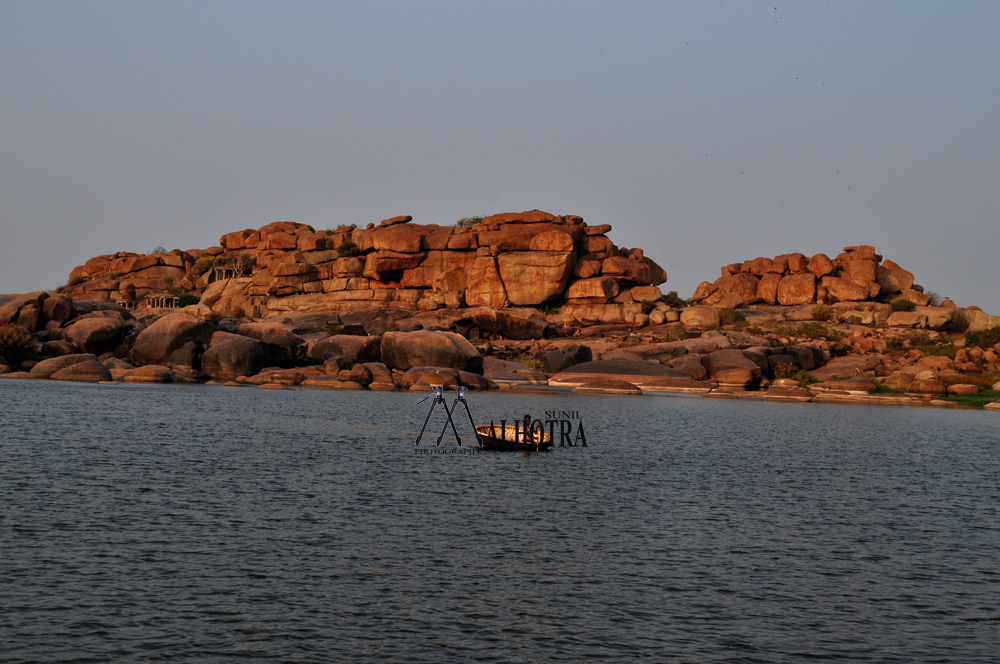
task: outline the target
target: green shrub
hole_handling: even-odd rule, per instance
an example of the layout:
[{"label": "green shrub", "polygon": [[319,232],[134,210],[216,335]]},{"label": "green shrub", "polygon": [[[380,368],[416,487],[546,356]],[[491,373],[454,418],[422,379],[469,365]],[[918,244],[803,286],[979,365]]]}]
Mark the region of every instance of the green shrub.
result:
[{"label": "green shrub", "polygon": [[343,326],[333,323],[329,323],[326,328],[326,333],[331,336],[339,335],[343,333]]},{"label": "green shrub", "polygon": [[941,331],[949,333],[965,333],[969,326],[968,318],[964,310],[958,309],[953,309],[949,320],[941,329]]},{"label": "green shrub", "polygon": [[743,314],[734,308],[724,307],[719,310],[721,325],[729,325],[741,323],[746,323],[746,319]]},{"label": "green shrub", "polygon": [[226,266],[231,265],[235,262],[235,257],[230,255],[220,255],[214,258],[214,266],[222,267]]},{"label": "green shrub", "polygon": [[256,265],[256,259],[249,253],[242,253],[236,261],[236,265],[241,273],[247,273],[252,271]]},{"label": "green shrub", "polygon": [[976,395],[962,395],[964,396],[955,395],[944,397],[945,400],[982,409],[986,405],[995,401],[1000,401],[1000,391],[988,390],[982,390]]},{"label": "green shrub", "polygon": [[360,254],[359,248],[350,240],[345,240],[336,250],[339,257],[352,257]]},{"label": "green shrub", "polygon": [[885,338],[885,345],[886,349],[891,350],[903,350],[905,343],[903,338],[893,336]]},{"label": "green shrub", "polygon": [[966,346],[971,347],[979,347],[985,349],[991,348],[998,343],[1000,343],[1000,325],[986,330],[965,333]]},{"label": "green shrub", "polygon": [[86,280],[86,277],[78,274],[79,275],[74,275],[69,278],[66,285],[69,286],[73,286],[83,282]]},{"label": "green shrub", "polygon": [[803,387],[813,384],[823,382],[814,377],[811,373],[804,369],[795,370],[782,367],[775,368],[775,379],[790,378],[797,380]]},{"label": "green shrub", "polygon": [[15,326],[9,325],[0,326],[0,355],[13,370],[17,371],[23,361],[33,358],[36,353],[35,345],[29,336],[18,330]]},{"label": "green shrub", "polygon": [[191,269],[191,271],[195,278],[199,277],[213,267],[215,263],[215,257],[206,255],[198,258],[195,262]]},{"label": "green shrub", "polygon": [[806,322],[793,331],[795,336],[803,336],[815,339],[822,338],[832,342],[838,341],[848,336],[847,334],[838,330],[828,328],[817,322]]},{"label": "green shrub", "polygon": [[485,217],[483,216],[468,216],[470,217],[465,217],[457,221],[455,224],[456,227],[469,227],[473,226],[482,222]]},{"label": "green shrub", "polygon": [[357,228],[357,224],[339,224],[336,229],[338,231],[348,231],[353,230]]},{"label": "green shrub", "polygon": [[531,359],[521,359],[520,363],[528,367],[533,369],[540,370],[541,368],[541,362],[537,360]]},{"label": "green shrub", "polygon": [[814,320],[821,321],[829,321],[833,314],[833,310],[828,305],[820,303],[813,307],[811,314]]},{"label": "green shrub", "polygon": [[643,314],[650,314],[655,307],[653,303],[646,302],[642,304],[641,310]]},{"label": "green shrub", "polygon": [[184,294],[179,296],[177,306],[181,308],[198,304],[200,301],[200,297],[196,295],[192,294]]},{"label": "green shrub", "polygon": [[907,390],[900,388],[892,388],[885,385],[879,380],[877,378],[873,378],[872,381],[876,388],[876,393],[883,394],[901,393],[905,393]]},{"label": "green shrub", "polygon": [[539,311],[546,315],[550,315],[557,314],[559,310],[561,305],[557,303],[546,303],[538,306]]},{"label": "green shrub", "polygon": [[113,270],[109,270],[104,274],[108,278],[112,278],[112,279],[121,277],[122,275],[123,274],[119,271]]},{"label": "green shrub", "polygon": [[915,310],[915,304],[910,300],[905,298],[901,298],[891,302],[891,307],[894,312],[907,312]]}]

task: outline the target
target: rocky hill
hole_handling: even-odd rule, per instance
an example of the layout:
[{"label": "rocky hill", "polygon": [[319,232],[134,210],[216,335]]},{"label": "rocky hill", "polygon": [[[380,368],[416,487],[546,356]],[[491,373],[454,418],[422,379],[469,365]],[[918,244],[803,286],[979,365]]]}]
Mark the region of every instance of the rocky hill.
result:
[{"label": "rocky hill", "polygon": [[474,308],[536,307],[557,302],[563,306],[567,322],[635,323],[645,304],[661,300],[658,286],[667,280],[666,272],[639,249],[619,249],[608,236],[610,225],[588,226],[581,217],[534,211],[493,215],[462,226],[418,225],[405,215],[360,229],[352,226],[322,231],[295,222],[279,222],[223,235],[219,246],[142,255],[120,253],[95,257],[72,271],[65,294],[78,301],[119,302],[129,307],[162,304],[155,296],[191,294],[224,315],[262,318],[288,312],[356,313],[350,320],[365,323],[365,313],[382,320],[381,329],[395,329],[385,321],[400,321],[417,312]]},{"label": "rocky hill", "polygon": [[944,397],[1000,409],[1000,317],[938,298],[915,283],[913,274],[866,246],[846,247],[839,256],[790,254],[726,265],[715,283],[703,282],[689,302],[659,291],[667,273],[639,249],[617,248],[609,238],[610,225],[588,226],[581,218],[533,211],[466,220],[455,226],[419,225],[401,216],[364,229],[345,227],[323,231],[288,221],[223,235],[219,246],[196,250],[98,256],[73,271],[69,284],[57,291],[0,296],[0,376],[88,381],[211,382],[279,388],[296,384],[333,389],[424,389],[433,384],[485,388],[551,383],[620,394],[650,391],[697,392],[728,398],[763,398],[795,401],[873,399],[880,403],[926,403]]}]

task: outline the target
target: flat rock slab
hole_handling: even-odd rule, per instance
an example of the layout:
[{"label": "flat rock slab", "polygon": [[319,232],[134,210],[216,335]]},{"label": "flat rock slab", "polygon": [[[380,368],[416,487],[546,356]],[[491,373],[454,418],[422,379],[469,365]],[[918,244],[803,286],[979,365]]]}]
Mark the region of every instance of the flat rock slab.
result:
[{"label": "flat rock slab", "polygon": [[576,392],[606,394],[622,394],[637,395],[643,392],[635,385],[627,381],[616,378],[603,376],[601,377],[593,378],[577,387],[572,391]]}]

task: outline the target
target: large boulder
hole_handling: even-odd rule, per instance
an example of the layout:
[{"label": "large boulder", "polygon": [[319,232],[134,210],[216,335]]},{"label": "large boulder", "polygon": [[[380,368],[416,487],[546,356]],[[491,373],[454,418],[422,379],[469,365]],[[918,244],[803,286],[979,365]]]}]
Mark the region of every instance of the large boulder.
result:
[{"label": "large boulder", "polygon": [[207,345],[215,331],[215,323],[184,312],[164,316],[142,331],[137,337],[133,351],[133,357],[137,366],[152,364],[162,365],[168,362],[171,354],[185,344],[192,341]]},{"label": "large boulder", "polygon": [[89,318],[77,321],[66,328],[65,335],[67,340],[73,344],[82,352],[100,355],[114,350],[119,344],[123,334],[124,322],[119,318],[113,317],[105,318]]},{"label": "large boulder", "polygon": [[404,370],[419,366],[448,367],[479,374],[483,374],[483,358],[467,339],[455,333],[440,331],[420,331],[411,332],[386,332],[382,339],[381,360],[388,368]]},{"label": "large boulder", "polygon": [[869,291],[864,284],[857,280],[838,277],[824,277],[821,281],[821,285],[834,300],[845,302],[861,301],[869,298]]},{"label": "large boulder", "polygon": [[876,282],[880,285],[882,293],[889,294],[893,294],[911,289],[914,282],[914,275],[899,266],[891,260],[885,260],[876,270]]},{"label": "large boulder", "polygon": [[473,307],[477,306],[500,307],[506,306],[509,302],[506,289],[498,268],[496,258],[492,256],[478,256],[472,268],[468,271],[467,284],[465,295],[468,306]]},{"label": "large boulder", "polygon": [[537,305],[562,296],[575,263],[575,254],[571,252],[538,251],[512,252],[501,254],[498,258],[499,271],[511,304],[523,306]]},{"label": "large boulder", "polygon": [[505,338],[517,340],[540,339],[548,326],[545,318],[530,309],[499,309],[488,307],[479,307],[474,309],[460,310],[460,317],[454,320],[454,324],[470,327],[478,327],[481,331],[499,334]]},{"label": "large boulder", "polygon": [[261,341],[267,344],[271,361],[280,366],[293,364],[305,357],[307,348],[305,339],[296,335],[286,327],[278,323],[245,323],[238,327],[238,334]]},{"label": "large boulder", "polygon": [[652,270],[645,261],[628,259],[620,256],[612,256],[602,262],[601,275],[616,277],[623,285],[649,285],[652,280]]},{"label": "large boulder", "polygon": [[686,307],[680,311],[680,321],[684,326],[701,328],[718,327],[721,320],[719,310],[714,307],[705,305]]},{"label": "large boulder", "polygon": [[90,354],[71,354],[40,361],[32,367],[30,372],[33,377],[42,378],[48,378],[55,373],[73,365],[79,363],[97,359],[96,355]]},{"label": "large boulder", "polygon": [[376,335],[366,336],[344,335],[333,335],[312,345],[308,354],[319,359],[325,359],[328,354],[351,357],[355,362],[364,363],[381,362],[382,337]]},{"label": "large boulder", "polygon": [[566,292],[566,298],[573,299],[584,299],[595,302],[606,302],[619,294],[619,286],[618,282],[610,277],[598,277],[596,278],[582,279],[572,282]]},{"label": "large boulder", "polygon": [[93,383],[112,380],[112,375],[106,366],[94,359],[82,361],[55,372],[48,377],[53,380],[60,380],[82,382],[93,382]]},{"label": "large boulder", "polygon": [[781,305],[795,305],[808,304],[815,301],[816,291],[815,276],[810,273],[794,274],[784,277],[779,281],[777,291],[777,302]]},{"label": "large boulder", "polygon": [[717,381],[720,385],[739,386],[745,386],[759,379],[761,375],[761,367],[746,357],[742,351],[734,349],[724,349],[709,354],[702,357],[702,361],[711,379]]},{"label": "large boulder", "polygon": [[410,225],[402,223],[398,225],[389,225],[375,229],[372,234],[372,241],[374,249],[405,253],[419,253],[421,246],[421,234]]},{"label": "large boulder", "polygon": [[212,337],[210,348],[201,356],[201,372],[219,380],[234,380],[240,376],[254,376],[271,363],[268,344],[247,336],[217,331]]}]

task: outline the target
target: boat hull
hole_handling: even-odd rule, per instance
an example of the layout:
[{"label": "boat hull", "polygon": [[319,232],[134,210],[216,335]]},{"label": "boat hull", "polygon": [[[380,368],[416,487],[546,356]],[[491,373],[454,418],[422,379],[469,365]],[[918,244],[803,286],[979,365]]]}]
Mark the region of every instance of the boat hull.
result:
[{"label": "boat hull", "polygon": [[[512,426],[499,427],[491,425],[482,425],[475,428],[481,439],[484,451],[512,451],[531,452],[548,450],[551,446],[551,436],[543,432],[534,434],[530,442],[523,441],[523,432]],[[522,440],[518,440],[520,436]]]}]

